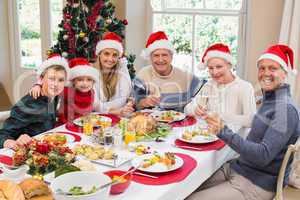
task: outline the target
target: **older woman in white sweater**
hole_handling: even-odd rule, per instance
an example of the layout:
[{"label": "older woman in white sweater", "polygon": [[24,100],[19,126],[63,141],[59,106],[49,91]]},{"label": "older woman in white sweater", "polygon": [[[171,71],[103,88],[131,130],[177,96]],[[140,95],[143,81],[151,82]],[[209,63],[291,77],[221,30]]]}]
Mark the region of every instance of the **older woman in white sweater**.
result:
[{"label": "older woman in white sweater", "polygon": [[218,43],[209,47],[204,54],[202,60],[202,64],[207,67],[211,78],[203,87],[201,90],[191,102],[185,106],[185,113],[190,115],[201,116],[207,112],[213,112],[218,113],[227,125],[240,134],[245,137],[247,132],[245,128],[250,127],[253,115],[256,111],[256,107],[254,95],[254,90],[252,86],[249,82],[243,80],[236,75],[233,74],[231,70],[232,64],[232,58],[228,46]]}]

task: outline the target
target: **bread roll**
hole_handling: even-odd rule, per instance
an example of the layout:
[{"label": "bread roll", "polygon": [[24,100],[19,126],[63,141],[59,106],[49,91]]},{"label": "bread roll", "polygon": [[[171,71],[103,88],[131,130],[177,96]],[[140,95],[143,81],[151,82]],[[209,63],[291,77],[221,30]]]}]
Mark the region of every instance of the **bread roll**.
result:
[{"label": "bread roll", "polygon": [[[7,180],[0,180],[0,199],[3,200],[25,200],[24,194],[23,193],[20,187],[15,183],[11,181]],[[2,194],[2,198],[1,196]]]},{"label": "bread roll", "polygon": [[33,197],[45,196],[46,195],[51,195],[51,192],[47,185],[47,184],[40,180],[32,178],[27,178],[29,179],[26,179],[19,184],[22,189],[26,199],[33,199]]},{"label": "bread roll", "polygon": [[30,200],[54,200],[53,196],[51,195],[44,195],[42,196],[38,196],[30,198]]}]

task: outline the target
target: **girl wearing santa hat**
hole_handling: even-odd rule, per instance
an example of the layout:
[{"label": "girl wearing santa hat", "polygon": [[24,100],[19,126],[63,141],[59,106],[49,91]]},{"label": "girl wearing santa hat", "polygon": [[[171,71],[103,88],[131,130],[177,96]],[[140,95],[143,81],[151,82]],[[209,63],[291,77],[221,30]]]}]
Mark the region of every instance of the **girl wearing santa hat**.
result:
[{"label": "girl wearing santa hat", "polygon": [[94,66],[100,71],[100,78],[99,83],[96,87],[97,94],[99,98],[99,103],[96,107],[96,111],[104,113],[108,113],[116,114],[121,116],[125,116],[133,112],[134,110],[132,101],[127,102],[128,99],[131,93],[132,86],[131,85],[131,81],[127,67],[126,62],[121,58],[123,54],[123,47],[121,37],[111,31],[103,36],[102,40],[97,43],[96,50],[97,59]]},{"label": "girl wearing santa hat", "polygon": [[[225,164],[209,179],[202,186],[199,191],[193,194],[187,199],[191,200],[196,199],[207,199],[216,200],[221,199],[272,200],[275,194],[279,172],[285,154],[290,144],[295,144],[300,134],[299,110],[291,97],[290,89],[289,85],[285,83],[287,76],[294,71],[293,60],[293,52],[287,45],[274,45],[267,49],[258,60],[258,78],[263,94],[263,100],[260,108],[254,117],[248,137],[244,139],[226,126],[219,116],[203,116],[208,124],[210,131],[222,140],[233,149],[240,154],[239,158],[233,160],[229,163]],[[291,167],[290,168],[291,161],[289,161],[284,176],[284,186],[288,183],[288,179]]]},{"label": "girl wearing santa hat", "polygon": [[190,103],[185,106],[185,113],[191,115],[202,116],[208,112],[218,113],[225,122],[228,125],[235,131],[244,136],[246,135],[247,131],[246,127],[250,127],[253,115],[256,111],[256,107],[254,95],[254,90],[251,84],[232,73],[232,69],[233,59],[228,46],[221,43],[216,43],[207,48],[202,58],[202,64],[198,67],[205,67],[207,68],[211,78],[203,87],[194,99]]},{"label": "girl wearing santa hat", "polygon": [[69,81],[70,80],[73,87],[64,87],[63,100],[60,107],[59,112],[58,123],[65,123],[73,120],[74,119],[92,112],[97,104],[97,98],[95,97],[94,84],[99,84],[99,71],[90,64],[87,59],[79,57],[80,58],[74,58],[69,61],[70,73]]}]

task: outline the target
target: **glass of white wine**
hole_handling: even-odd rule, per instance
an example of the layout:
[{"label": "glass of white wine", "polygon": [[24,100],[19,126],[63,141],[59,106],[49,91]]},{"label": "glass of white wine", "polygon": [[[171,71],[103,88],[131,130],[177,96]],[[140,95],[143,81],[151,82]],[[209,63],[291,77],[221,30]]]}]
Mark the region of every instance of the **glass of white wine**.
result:
[{"label": "glass of white wine", "polygon": [[[153,97],[154,96],[160,99],[161,97],[161,88],[158,86],[157,86],[154,91]],[[158,105],[155,105],[154,110],[160,110],[160,104],[156,104]]]}]

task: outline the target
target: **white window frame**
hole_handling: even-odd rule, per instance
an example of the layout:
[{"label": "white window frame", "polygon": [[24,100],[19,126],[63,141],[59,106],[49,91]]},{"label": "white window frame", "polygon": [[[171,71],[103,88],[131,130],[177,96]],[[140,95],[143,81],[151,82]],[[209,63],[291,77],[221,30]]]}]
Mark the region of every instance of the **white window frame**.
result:
[{"label": "white window frame", "polygon": [[[9,26],[10,42],[9,40],[10,46],[10,53],[11,57],[10,57],[12,69],[14,73],[13,72],[13,77],[15,78],[25,70],[29,70],[26,68],[21,66],[21,49],[20,45],[21,39],[19,27],[19,20],[17,4],[17,0],[9,0],[8,3]],[[42,60],[46,60],[46,51],[51,47],[52,43],[52,38],[51,15],[51,5],[50,7],[51,0],[39,0],[40,14],[40,20],[41,50],[41,54]],[[64,5],[65,5],[65,0],[62,0]]]},{"label": "white window frame", "polygon": [[[153,31],[154,27],[153,26],[153,15],[158,14],[168,14],[187,15],[192,16],[192,58],[196,57],[195,56],[195,20],[196,16],[210,15],[229,16],[235,16],[239,17],[239,26],[238,39],[237,60],[237,64],[236,72],[240,77],[245,78],[246,57],[247,53],[248,41],[249,35],[247,35],[247,31],[249,20],[248,14],[249,10],[250,0],[242,0],[242,7],[240,10],[222,9],[206,9],[206,3],[204,3],[208,0],[203,0],[203,8],[196,9],[186,8],[166,8],[166,4],[165,0],[161,0],[161,11],[156,11],[152,10],[151,0],[149,2],[147,5],[148,9],[147,10],[151,13],[148,15],[149,19],[149,28],[150,32],[148,34]],[[192,59],[192,67],[194,70],[195,64],[194,59]]]}]

